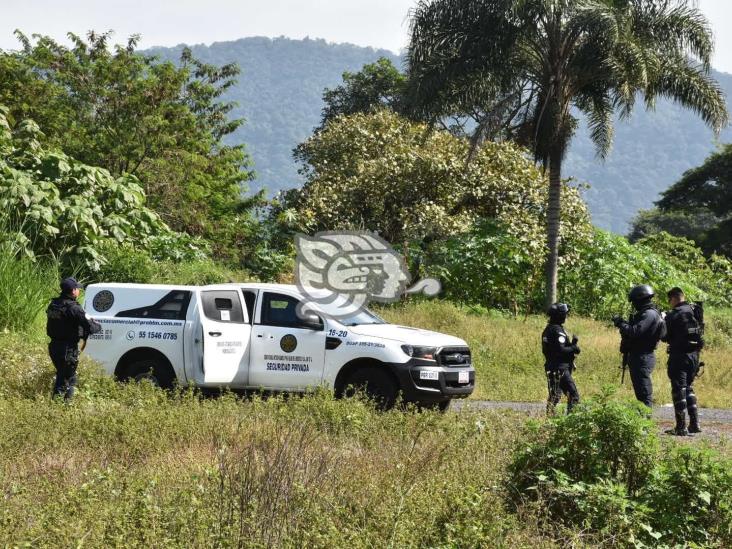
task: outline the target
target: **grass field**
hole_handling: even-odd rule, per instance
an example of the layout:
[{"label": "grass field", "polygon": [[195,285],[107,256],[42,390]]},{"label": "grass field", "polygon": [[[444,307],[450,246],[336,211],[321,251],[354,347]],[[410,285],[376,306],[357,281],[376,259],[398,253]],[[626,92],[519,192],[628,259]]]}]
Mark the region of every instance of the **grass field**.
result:
[{"label": "grass field", "polygon": [[[478,379],[474,399],[540,401],[546,399],[546,382],[543,371],[543,356],[541,352],[541,333],[546,324],[546,317],[534,316],[516,318],[497,314],[479,313],[444,302],[422,302],[396,307],[379,309],[380,313],[391,322],[425,328],[460,336],[471,346]],[[579,336],[581,351],[574,376],[581,395],[597,394],[606,384],[619,386],[619,396],[632,398],[633,392],[627,373],[624,386],[620,387],[620,372],[619,334],[612,324],[570,316],[565,326],[568,332]],[[732,408],[732,310],[707,312],[707,347],[701,356],[706,365],[705,372],[694,385],[702,407]],[[659,404],[671,403],[670,386],[666,372],[666,346],[662,343],[657,351],[657,365],[653,376],[655,400]]]},{"label": "grass field", "polygon": [[[581,547],[592,543],[587,532],[542,524],[537,509],[529,506],[517,512],[506,507],[506,466],[523,435],[526,418],[513,413],[484,411],[455,414],[417,413],[410,411],[375,412],[367,403],[335,400],[326,393],[304,397],[239,400],[230,395],[212,400],[187,392],[171,395],[147,385],[119,384],[103,376],[87,359],[82,360],[80,392],[70,406],[51,401],[48,396],[53,373],[40,329],[27,334],[0,333],[0,546],[77,547]],[[514,319],[496,315],[478,315],[445,303],[415,303],[380,311],[391,320],[464,336],[473,348],[480,377],[475,397],[508,400],[544,400],[545,393],[538,340],[543,324],[542,318]],[[568,328],[579,335],[584,350],[577,380],[585,396],[618,379],[616,339],[611,328],[590,320],[570,319]],[[698,389],[703,405],[729,406],[730,344],[724,331],[729,317],[715,315],[715,334],[706,359],[711,365]],[[659,366],[658,395],[666,399],[668,391]],[[716,449],[732,456],[730,445],[720,442]],[[677,441],[664,438],[663,448],[672,448]],[[629,396],[627,385],[619,397]]]}]

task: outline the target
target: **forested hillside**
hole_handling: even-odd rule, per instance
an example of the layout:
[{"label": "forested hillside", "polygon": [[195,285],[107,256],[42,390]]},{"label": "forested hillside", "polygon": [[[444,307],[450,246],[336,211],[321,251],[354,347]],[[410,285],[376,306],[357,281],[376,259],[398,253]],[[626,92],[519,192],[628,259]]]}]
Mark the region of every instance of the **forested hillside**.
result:
[{"label": "forested hillside", "polygon": [[[191,47],[195,56],[206,62],[219,65],[234,61],[243,68],[238,84],[230,90],[228,97],[240,103],[231,115],[246,118],[246,123],[228,138],[229,144],[245,142],[254,160],[256,178],[251,189],[266,188],[271,195],[278,190],[300,185],[301,181],[291,154],[293,148],[307,137],[320,120],[322,89],[339,84],[343,71],[354,71],[384,55],[401,67],[401,58],[388,51],[343,44],[330,44],[322,40],[256,37]],[[638,209],[649,207],[661,191],[675,182],[684,171],[700,164],[716,146],[713,134],[694,113],[663,101],[654,112],[646,112],[640,104],[631,119],[618,124],[614,149],[604,164],[598,160],[585,128],[581,127],[568,156],[566,173],[592,186],[586,195],[595,224],[625,234],[627,223]],[[156,48],[149,50],[165,59],[177,60],[183,46],[172,48]],[[714,74],[730,97],[732,93],[732,75]],[[732,140],[732,130],[727,129],[719,140],[723,142]]]},{"label": "forested hillside", "polygon": [[[339,84],[343,71],[354,71],[382,56],[392,59],[395,64],[400,64],[399,57],[388,51],[360,47],[348,44],[329,44],[322,40],[253,37],[230,42],[218,42],[210,46],[198,45],[190,47],[196,57],[206,62],[219,64],[226,60],[237,62],[242,70],[238,84],[228,93],[228,99],[238,101],[238,106],[232,111],[231,117],[245,117],[246,123],[228,138],[229,143],[244,142],[254,160],[256,177],[250,186],[253,191],[265,187],[271,195],[281,189],[299,186],[301,182],[292,153],[293,148],[308,137],[320,120],[323,89]],[[155,48],[148,51],[177,62],[183,46],[172,48]]]}]

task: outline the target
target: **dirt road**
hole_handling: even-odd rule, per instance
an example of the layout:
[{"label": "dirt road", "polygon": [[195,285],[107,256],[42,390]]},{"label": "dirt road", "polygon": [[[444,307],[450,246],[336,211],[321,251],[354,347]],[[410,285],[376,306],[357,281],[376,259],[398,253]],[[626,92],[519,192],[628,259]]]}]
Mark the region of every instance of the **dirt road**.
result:
[{"label": "dirt road", "polygon": [[[725,438],[732,442],[732,409],[722,409],[700,408],[699,413],[703,433],[694,436],[697,438],[717,440]],[[510,410],[524,413],[533,417],[542,417],[545,413],[545,403],[524,402],[479,401],[467,400],[454,400],[451,408],[456,411],[483,410]],[[671,405],[653,407],[653,418],[657,420],[661,431],[666,430],[674,425],[674,411]]]}]

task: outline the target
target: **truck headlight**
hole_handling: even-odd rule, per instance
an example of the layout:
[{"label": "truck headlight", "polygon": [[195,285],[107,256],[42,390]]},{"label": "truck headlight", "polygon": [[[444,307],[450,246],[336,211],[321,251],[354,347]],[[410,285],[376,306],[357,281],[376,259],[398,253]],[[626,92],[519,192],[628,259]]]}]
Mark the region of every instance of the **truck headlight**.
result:
[{"label": "truck headlight", "polygon": [[401,348],[405,354],[411,357],[426,360],[435,360],[435,355],[437,351],[437,347],[419,346],[406,345],[402,345]]}]

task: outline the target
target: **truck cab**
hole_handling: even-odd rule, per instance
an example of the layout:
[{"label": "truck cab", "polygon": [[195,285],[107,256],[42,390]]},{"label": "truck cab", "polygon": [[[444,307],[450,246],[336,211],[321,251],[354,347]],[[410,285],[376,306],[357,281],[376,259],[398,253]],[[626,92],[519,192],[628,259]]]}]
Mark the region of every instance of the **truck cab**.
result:
[{"label": "truck cab", "polygon": [[324,386],[343,396],[360,388],[385,407],[392,406],[400,394],[404,401],[445,408],[453,398],[465,398],[474,391],[475,374],[468,345],[457,337],[388,323],[366,308],[349,317],[336,320],[309,305],[310,312],[303,317],[298,314],[298,305],[305,299],[294,285],[249,283],[194,286],[102,283],[87,286],[84,306],[87,313],[102,325],[102,331],[90,337],[87,346],[88,355],[102,364],[107,373],[121,380],[146,378],[163,387],[190,385],[206,389],[259,390],[301,392]]}]

